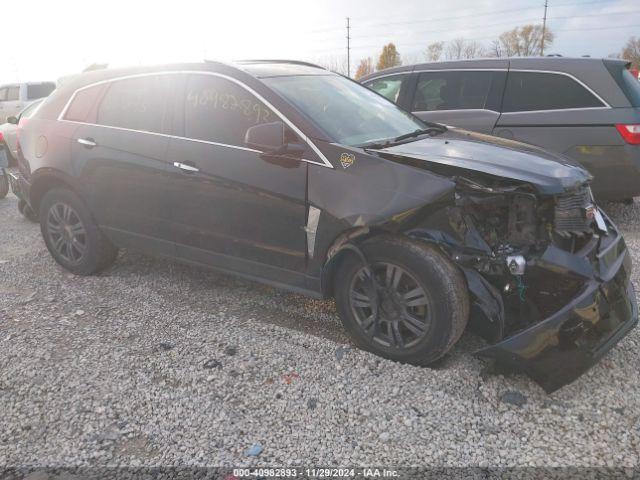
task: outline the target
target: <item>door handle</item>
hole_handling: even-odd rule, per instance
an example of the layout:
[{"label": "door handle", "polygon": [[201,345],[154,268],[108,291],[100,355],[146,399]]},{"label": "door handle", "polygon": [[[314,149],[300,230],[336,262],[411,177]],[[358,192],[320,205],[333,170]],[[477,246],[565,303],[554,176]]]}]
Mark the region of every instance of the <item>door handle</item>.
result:
[{"label": "door handle", "polygon": [[97,146],[97,143],[91,138],[80,138],[76,141],[80,144],[90,149]]},{"label": "door handle", "polygon": [[190,173],[194,173],[199,172],[199,169],[193,165],[188,164],[179,162],[174,162],[173,165],[178,168],[186,172]]}]

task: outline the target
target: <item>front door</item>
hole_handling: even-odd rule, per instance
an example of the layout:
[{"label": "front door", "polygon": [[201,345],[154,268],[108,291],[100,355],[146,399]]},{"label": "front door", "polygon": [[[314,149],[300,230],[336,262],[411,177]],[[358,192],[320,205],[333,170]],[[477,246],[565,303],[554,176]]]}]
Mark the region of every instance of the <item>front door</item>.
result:
[{"label": "front door", "polygon": [[259,99],[238,83],[212,74],[193,74],[186,77],[175,138],[171,139],[167,156],[171,171],[168,192],[172,213],[177,255],[188,260],[282,283],[303,284],[302,275],[306,262],[306,237],[305,233],[307,164],[302,161],[281,162],[263,158],[260,152],[245,147],[244,140],[247,129],[256,124],[276,121],[280,118]]}]

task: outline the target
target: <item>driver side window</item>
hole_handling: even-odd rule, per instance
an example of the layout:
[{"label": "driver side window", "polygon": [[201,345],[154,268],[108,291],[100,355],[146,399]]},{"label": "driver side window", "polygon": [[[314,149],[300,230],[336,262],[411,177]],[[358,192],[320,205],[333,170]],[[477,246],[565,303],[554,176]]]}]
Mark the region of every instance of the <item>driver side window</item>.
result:
[{"label": "driver side window", "polygon": [[245,134],[250,127],[279,120],[278,116],[260,100],[244,88],[229,80],[211,75],[190,75],[187,80],[184,110],[184,136],[188,138],[235,146],[244,146]]}]

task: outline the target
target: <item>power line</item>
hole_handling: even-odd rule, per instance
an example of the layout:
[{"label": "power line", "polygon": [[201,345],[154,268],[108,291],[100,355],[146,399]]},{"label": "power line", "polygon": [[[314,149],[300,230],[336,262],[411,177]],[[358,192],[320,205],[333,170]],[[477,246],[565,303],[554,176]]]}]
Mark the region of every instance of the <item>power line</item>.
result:
[{"label": "power line", "polygon": [[[528,7],[514,8],[500,10],[488,11],[484,9],[474,13],[462,15],[440,17],[418,20],[395,21],[395,22],[384,21],[369,23],[363,23],[360,28],[367,28],[379,26],[402,25],[425,23],[430,23],[442,21],[489,16],[506,13],[519,12],[530,10],[536,10],[540,8],[540,5]],[[605,5],[618,0],[590,0],[585,2],[571,2],[555,5],[554,8],[595,4]],[[309,33],[324,33],[342,29],[337,27],[317,30],[310,30]]]},{"label": "power line", "polygon": [[[489,27],[505,25],[509,25],[526,24],[532,22],[536,22],[540,18],[530,18],[526,19],[515,19],[488,24],[476,25],[468,25],[459,29],[462,30],[480,27],[484,29]],[[589,14],[581,15],[561,16],[557,17],[549,16],[547,18],[547,23],[550,21],[579,18],[600,17],[611,15],[617,15],[635,13],[640,12],[640,10],[631,10],[623,12],[615,12],[600,14]],[[415,35],[439,33],[447,33],[452,31],[451,28],[434,30],[433,29],[408,32],[406,35],[416,36]],[[383,35],[379,33],[374,34],[351,37],[356,39],[379,38],[385,36],[392,36],[395,34]]]},{"label": "power line", "polygon": [[542,28],[541,47],[540,52],[541,50],[541,56],[544,56],[544,46],[546,31],[547,14],[548,4],[548,0],[545,0],[544,9],[543,24]]},{"label": "power line", "polygon": [[[568,29],[562,29],[554,30],[557,32],[567,32],[582,31],[603,30],[620,29],[629,28],[636,28],[640,27],[640,24],[633,24],[629,25],[619,25],[603,27],[572,28]],[[381,44],[372,44],[370,45],[352,46],[350,50],[358,50],[372,48],[380,48]],[[398,43],[397,47],[408,47],[425,46],[425,42],[418,43]],[[477,41],[481,40],[494,39],[496,36],[485,36],[487,37],[465,38],[465,40],[473,41],[473,40]],[[321,51],[326,51],[335,50],[335,47],[321,50],[316,50],[316,52]]]}]

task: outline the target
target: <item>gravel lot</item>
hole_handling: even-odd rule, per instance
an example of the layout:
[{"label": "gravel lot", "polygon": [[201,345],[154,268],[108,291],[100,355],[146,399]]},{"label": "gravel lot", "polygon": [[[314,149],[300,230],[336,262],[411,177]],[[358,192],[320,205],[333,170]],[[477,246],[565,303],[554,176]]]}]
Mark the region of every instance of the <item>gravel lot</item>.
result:
[{"label": "gravel lot", "polygon": [[[640,332],[636,330],[584,377],[550,396],[524,376],[491,376],[486,364],[471,355],[483,342],[467,332],[453,351],[434,369],[400,365],[352,348],[343,333],[332,302],[315,301],[219,274],[129,252],[123,253],[114,267],[100,276],[86,278],[69,275],[54,263],[41,240],[39,228],[18,215],[15,196],[0,201],[0,465],[67,465],[292,465],[583,466],[637,466],[640,452]],[[640,259],[640,202],[632,206],[605,205],[624,231],[628,245]],[[258,444],[263,448],[259,456],[248,456],[248,449]],[[633,280],[638,285],[638,267]]]}]

